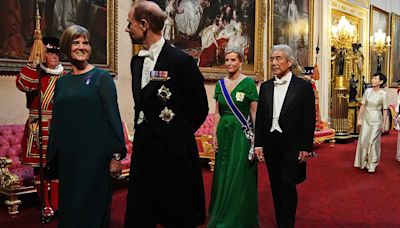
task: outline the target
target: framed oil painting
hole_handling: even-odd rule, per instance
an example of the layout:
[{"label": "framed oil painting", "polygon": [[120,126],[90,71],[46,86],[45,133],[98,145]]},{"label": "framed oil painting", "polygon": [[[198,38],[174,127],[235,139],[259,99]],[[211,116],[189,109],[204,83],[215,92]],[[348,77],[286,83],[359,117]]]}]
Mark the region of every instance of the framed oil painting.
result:
[{"label": "framed oil painting", "polygon": [[400,80],[400,15],[393,13],[392,12],[391,17],[391,42],[390,63],[390,72],[388,80],[388,83],[389,87],[397,87],[397,81]]},{"label": "framed oil painting", "polygon": [[[94,0],[90,1],[72,0],[39,0],[35,1],[7,0],[2,0],[0,3],[0,22],[0,71],[4,73],[14,74],[20,70],[26,63],[30,53],[34,40],[34,36],[36,8],[38,8],[41,16],[41,30],[43,36],[53,36],[59,38],[64,30],[70,25],[77,24],[86,27],[91,34],[92,55],[89,61],[97,66],[104,68],[116,74],[116,14],[117,4],[116,0]],[[61,56],[64,65],[68,65],[64,56]]]},{"label": "framed oil painting", "polygon": [[272,35],[269,47],[276,44],[287,44],[293,49],[295,57],[299,65],[303,69],[307,66],[313,65],[312,59],[313,47],[313,9],[314,5],[313,0],[273,0],[273,3],[271,7],[272,19]]},{"label": "framed oil painting", "polygon": [[[370,12],[370,36],[373,36],[379,29],[384,33],[389,36],[389,13],[381,9],[371,5]],[[379,71],[380,66],[380,72],[381,72],[386,75],[388,75],[388,62],[389,64],[388,57],[388,51],[385,51],[385,52],[382,57],[382,63],[381,63],[379,67],[378,67],[378,57],[376,51],[374,51],[371,46],[370,49],[371,47],[370,54],[371,52],[370,59],[370,69],[371,77],[375,72]]]},{"label": "framed oil painting", "polygon": [[244,50],[244,58],[242,68],[243,73],[254,78],[257,81],[263,79],[263,40],[265,16],[265,1],[261,0],[225,1],[201,0],[181,0],[177,1],[173,0],[163,1],[158,0],[157,2],[166,12],[168,17],[164,25],[163,34],[164,38],[169,42],[194,57],[207,81],[214,81],[226,75],[224,64],[224,52],[227,47],[233,46]]}]

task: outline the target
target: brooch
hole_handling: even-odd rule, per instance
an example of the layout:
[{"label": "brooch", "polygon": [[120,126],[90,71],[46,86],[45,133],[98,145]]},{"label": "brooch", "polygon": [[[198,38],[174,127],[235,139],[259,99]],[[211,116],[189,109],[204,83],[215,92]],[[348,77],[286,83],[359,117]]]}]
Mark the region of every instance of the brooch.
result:
[{"label": "brooch", "polygon": [[170,77],[168,77],[168,71],[150,71],[150,81],[166,81],[170,79]]},{"label": "brooch", "polygon": [[169,100],[171,95],[172,95],[172,94],[169,89],[170,88],[165,87],[167,86],[162,85],[160,88],[159,90],[158,88],[158,96],[164,101]]},{"label": "brooch", "polygon": [[168,123],[172,120],[175,115],[170,108],[169,110],[168,107],[165,107],[161,112],[161,114],[159,116],[162,120]]},{"label": "brooch", "polygon": [[236,101],[238,101],[242,102],[244,100],[245,96],[246,95],[242,92],[237,92],[236,95]]},{"label": "brooch", "polygon": [[92,75],[90,75],[84,78],[86,86],[87,85],[89,85],[91,81]]}]

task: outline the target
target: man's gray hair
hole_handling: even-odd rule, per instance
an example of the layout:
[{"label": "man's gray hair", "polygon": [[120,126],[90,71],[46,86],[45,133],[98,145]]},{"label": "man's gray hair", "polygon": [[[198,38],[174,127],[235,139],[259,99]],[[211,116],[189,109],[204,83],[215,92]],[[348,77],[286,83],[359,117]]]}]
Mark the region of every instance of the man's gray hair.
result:
[{"label": "man's gray hair", "polygon": [[289,60],[293,63],[295,63],[295,57],[291,47],[285,44],[276,44],[278,45],[273,45],[271,49],[271,53],[275,51],[281,51],[285,53],[287,58],[287,60]]}]

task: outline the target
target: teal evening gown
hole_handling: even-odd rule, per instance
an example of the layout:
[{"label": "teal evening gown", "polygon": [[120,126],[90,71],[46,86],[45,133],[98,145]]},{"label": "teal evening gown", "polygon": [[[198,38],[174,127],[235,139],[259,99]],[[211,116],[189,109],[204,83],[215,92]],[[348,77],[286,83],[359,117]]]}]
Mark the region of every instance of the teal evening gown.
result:
[{"label": "teal evening gown", "polygon": [[[209,211],[210,219],[207,228],[248,228],[259,227],[258,217],[257,188],[257,162],[248,160],[248,154],[250,147],[250,142],[244,135],[241,125],[228,106],[223,96],[221,88],[217,82],[214,97],[219,104],[220,121],[217,129],[218,147],[218,151],[216,157]],[[258,100],[258,96],[256,86],[254,82],[251,78],[246,77],[231,91],[231,96],[233,101],[247,119],[250,113],[250,103]]]},{"label": "teal evening gown", "polygon": [[112,197],[112,178],[110,177],[109,166],[113,153],[120,153],[124,158],[126,151],[121,120],[118,108],[116,89],[112,78],[108,72],[95,67],[87,73],[76,75],[69,73],[57,80],[54,98],[53,118],[48,150],[50,162],[57,161],[59,184],[59,198],[58,227],[70,228],[75,227],[109,227],[110,214]]}]

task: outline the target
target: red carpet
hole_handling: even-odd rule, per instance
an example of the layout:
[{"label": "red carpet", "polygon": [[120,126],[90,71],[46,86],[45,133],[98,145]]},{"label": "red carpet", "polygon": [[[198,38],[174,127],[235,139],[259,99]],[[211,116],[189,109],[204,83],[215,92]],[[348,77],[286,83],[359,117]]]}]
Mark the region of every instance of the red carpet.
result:
[{"label": "red carpet", "polygon": [[[354,156],[356,147],[356,141],[348,144],[336,144],[333,149],[327,144],[317,145],[315,150],[319,155],[309,161],[308,168],[308,179],[298,187],[299,193],[299,202],[296,227],[306,228],[315,227],[400,227],[400,162],[395,162],[395,156],[397,137],[397,131],[391,131],[389,135],[382,137],[382,153],[381,163],[374,175],[353,167]],[[47,225],[40,224],[38,216],[38,200],[34,194],[22,198],[23,202],[18,216],[12,217],[8,216],[6,208],[2,203],[0,207],[0,228],[41,227],[51,228],[56,226],[56,220]],[[259,167],[259,207],[261,228],[276,227],[270,189],[265,166],[262,163]],[[116,228],[123,227],[126,191],[123,182],[115,192],[113,202],[111,227]],[[208,204],[212,179],[212,174],[205,165],[203,173]],[[3,196],[0,201],[5,201]]]}]

